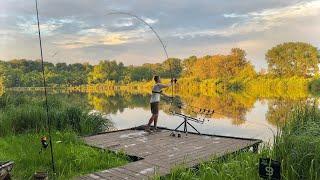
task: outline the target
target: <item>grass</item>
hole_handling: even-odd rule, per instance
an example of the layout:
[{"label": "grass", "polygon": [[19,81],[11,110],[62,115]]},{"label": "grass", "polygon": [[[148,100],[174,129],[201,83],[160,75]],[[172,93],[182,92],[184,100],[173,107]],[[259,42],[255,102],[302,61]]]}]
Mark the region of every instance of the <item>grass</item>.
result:
[{"label": "grass", "polygon": [[[193,169],[188,168],[188,169],[182,167],[178,167],[172,170],[171,174],[163,178],[168,180],[183,179],[197,179],[210,180],[214,179],[217,180],[234,179],[241,180],[256,179],[260,179],[257,173],[257,169],[258,163],[260,157],[269,156],[270,152],[266,147],[262,152],[258,154],[251,152],[245,152],[233,154],[226,157],[225,158],[215,159],[209,162],[204,162],[200,164],[197,168]],[[160,179],[159,177],[155,177],[155,179]]]},{"label": "grass", "polygon": [[276,158],[282,162],[283,170],[283,177],[286,179],[320,179],[320,110],[315,106],[306,106],[304,107],[298,107],[291,115],[289,120],[282,129],[282,134],[276,138],[274,149]]},{"label": "grass", "polygon": [[129,159],[123,154],[116,154],[87,146],[80,140],[79,135],[95,134],[104,130],[112,125],[109,121],[103,118],[101,114],[88,114],[89,110],[84,107],[80,104],[76,104],[65,99],[53,98],[49,99],[49,114],[52,122],[51,125],[53,132],[53,143],[56,169],[56,175],[53,175],[51,169],[51,160],[50,149],[48,148],[40,153],[41,147],[40,138],[48,134],[47,127],[47,120],[43,100],[37,97],[15,94],[17,95],[5,95],[0,97],[0,161],[13,160],[15,163],[13,171],[13,178],[20,180],[33,179],[33,174],[37,171],[49,172],[51,177],[55,179],[68,179],[80,175],[122,165],[128,162]]},{"label": "grass", "polygon": [[311,81],[308,86],[309,92],[313,95],[317,97],[319,97],[320,95],[320,79],[315,79]]},{"label": "grass", "polygon": [[[302,107],[298,107],[291,113],[287,122],[281,129],[281,131],[275,138],[274,146],[266,146],[257,154],[250,152],[245,152],[234,154],[222,159],[213,159],[212,161],[201,163],[197,169],[187,169],[182,167],[178,167],[172,170],[171,173],[163,178],[172,180],[175,179],[222,179],[220,180],[231,179],[243,180],[252,179],[259,179],[258,166],[259,158],[264,157],[269,157],[281,162],[282,174],[281,172],[282,179],[289,180],[295,180],[306,179],[315,180],[320,179],[320,110],[314,105],[309,105]],[[159,177],[155,177],[155,179],[160,179]]]},{"label": "grass", "polygon": [[[43,100],[36,98],[27,98],[24,96],[18,96],[14,97],[2,96],[0,99],[0,137],[3,136],[20,134],[25,133],[36,133],[41,131],[47,128],[47,120],[45,108]],[[51,127],[56,130],[71,130],[81,135],[95,134],[102,131],[106,129],[112,125],[110,121],[103,118],[101,114],[88,114],[89,110],[73,104],[69,104],[65,101],[60,101],[53,98],[49,100],[49,115],[51,122]]]},{"label": "grass", "polygon": [[[53,138],[56,172],[55,179],[69,179],[72,177],[87,173],[118,166],[128,163],[128,158],[121,153],[117,154],[89,147],[84,144],[77,136],[74,132],[54,132]],[[13,171],[13,179],[25,180],[32,179],[33,174],[37,171],[51,172],[51,162],[50,149],[48,148],[40,153],[41,147],[40,138],[44,135],[40,133],[38,134],[27,134],[0,138],[0,145],[1,149],[0,154],[0,160],[13,160],[15,163]]]},{"label": "grass", "polygon": [[[320,179],[320,111],[317,107],[317,102],[308,102],[315,105],[309,105],[302,107],[296,107],[294,111],[288,116],[288,120],[281,128],[281,132],[275,137],[275,141],[273,147],[264,147],[259,154],[248,152],[238,153],[222,159],[215,159],[209,162],[204,162],[196,169],[186,169],[182,167],[177,167],[167,176],[161,179],[259,179],[258,172],[258,161],[260,157],[270,157],[281,162],[282,166],[282,179],[288,180],[309,179],[313,180]],[[119,165],[127,162],[126,156],[112,154],[85,146],[82,142],[77,139],[77,135],[85,134],[89,134],[101,131],[104,127],[108,126],[107,122],[101,118],[101,115],[88,115],[88,111],[84,108],[73,104],[67,104],[60,100],[50,99],[50,115],[55,132],[54,141],[62,140],[61,144],[55,142],[55,153],[57,161],[57,177],[61,179],[67,179],[74,176],[111,167]],[[16,163],[14,170],[15,179],[29,179],[35,171],[47,171],[50,169],[49,150],[39,154],[40,146],[40,138],[46,127],[46,121],[43,106],[43,102],[38,99],[27,99],[24,97],[8,97],[7,95],[0,97],[0,160],[14,159]],[[292,83],[287,83],[288,87],[292,87]]]}]

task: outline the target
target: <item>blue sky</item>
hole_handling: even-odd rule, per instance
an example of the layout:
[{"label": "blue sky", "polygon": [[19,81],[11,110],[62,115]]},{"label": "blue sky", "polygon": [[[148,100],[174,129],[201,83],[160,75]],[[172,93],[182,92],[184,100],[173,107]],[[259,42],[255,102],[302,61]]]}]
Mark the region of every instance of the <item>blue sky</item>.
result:
[{"label": "blue sky", "polygon": [[[121,15],[106,15],[111,11],[123,11],[133,13],[144,19],[159,33],[166,45],[170,57],[186,58],[192,55],[202,56],[213,54],[227,54],[233,46],[246,50],[248,59],[254,64],[257,70],[266,67],[265,52],[272,47],[280,43],[290,41],[301,41],[310,43],[315,46],[320,47],[320,0],[307,1],[301,0],[230,0],[226,1],[210,0],[159,0],[155,1],[145,0],[39,0],[40,17],[46,61],[57,62],[89,62],[94,64],[103,59],[115,59],[126,64],[141,64],[149,62],[161,62],[165,59],[160,45],[156,38],[148,28],[132,17]],[[16,58],[39,59],[39,54],[35,14],[35,5],[33,0],[0,0],[0,59],[7,60]]]}]

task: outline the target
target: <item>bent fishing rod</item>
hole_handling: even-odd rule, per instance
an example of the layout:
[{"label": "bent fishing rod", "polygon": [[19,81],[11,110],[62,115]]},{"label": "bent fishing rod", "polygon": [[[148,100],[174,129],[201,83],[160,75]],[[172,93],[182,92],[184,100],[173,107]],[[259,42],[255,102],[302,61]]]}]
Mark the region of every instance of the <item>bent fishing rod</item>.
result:
[{"label": "bent fishing rod", "polygon": [[51,130],[51,121],[49,115],[49,111],[47,89],[45,74],[44,62],[43,57],[43,52],[41,34],[40,23],[39,18],[38,1],[39,0],[35,0],[36,10],[37,21],[38,33],[39,42],[41,59],[41,65],[42,71],[43,83],[45,99],[46,112],[47,120],[47,125],[49,136],[49,140],[51,157],[51,161],[52,169],[53,173],[55,173],[55,165],[54,158],[52,141]]},{"label": "bent fishing rod", "polygon": [[[169,63],[170,73],[170,77],[172,81],[174,78],[172,67],[172,63],[170,61],[166,47],[163,41],[160,36],[152,26],[140,17],[132,13],[120,11],[112,11],[106,14],[109,15],[124,15],[132,17],[138,20],[148,27],[155,35],[160,43],[162,47],[163,51],[165,55],[165,57],[168,61]],[[174,85],[176,81],[175,79],[175,82],[172,82],[171,92],[171,96],[174,97]],[[171,107],[173,102],[171,100]]]}]

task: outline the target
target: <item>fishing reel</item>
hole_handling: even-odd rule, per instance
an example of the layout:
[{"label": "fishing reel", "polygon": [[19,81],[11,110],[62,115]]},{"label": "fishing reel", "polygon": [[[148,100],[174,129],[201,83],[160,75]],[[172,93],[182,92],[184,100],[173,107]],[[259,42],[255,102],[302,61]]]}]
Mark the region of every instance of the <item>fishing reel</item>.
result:
[{"label": "fishing reel", "polygon": [[177,83],[177,79],[176,78],[172,78],[174,79],[171,79],[171,83],[177,84],[175,83]]},{"label": "fishing reel", "polygon": [[40,143],[41,141],[41,148],[39,154],[45,149],[47,148],[49,144],[48,145],[47,138],[46,136],[42,136],[41,139]]},{"label": "fishing reel", "polygon": [[195,111],[193,110],[192,112],[200,115],[211,116],[214,112],[214,110],[210,109],[206,109],[200,108],[199,111]]},{"label": "fishing reel", "polygon": [[197,116],[201,116],[198,118],[201,119],[201,117],[203,122],[207,120],[208,121],[209,121],[208,117],[209,119],[215,111],[212,109],[199,108],[199,111],[192,110],[194,111],[191,111],[197,115]]},{"label": "fishing reel", "polygon": [[41,140],[42,148],[46,149],[48,146],[47,138],[48,137],[45,136],[41,137]]}]

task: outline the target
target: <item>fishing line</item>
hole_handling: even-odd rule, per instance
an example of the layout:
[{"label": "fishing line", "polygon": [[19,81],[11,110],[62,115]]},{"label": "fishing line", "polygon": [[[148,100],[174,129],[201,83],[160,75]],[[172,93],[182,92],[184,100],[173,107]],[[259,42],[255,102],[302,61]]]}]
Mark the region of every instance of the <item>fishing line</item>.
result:
[{"label": "fishing line", "polygon": [[48,103],[47,90],[45,74],[44,66],[43,53],[42,43],[41,36],[40,23],[39,19],[38,2],[39,1],[35,0],[36,7],[37,23],[38,31],[38,35],[40,48],[41,62],[42,72],[44,91],[45,97],[46,113],[47,119],[47,123],[49,134],[49,140],[51,156],[51,161],[53,173],[55,173],[55,165],[54,160],[53,149],[51,133],[51,121],[49,117],[49,108]]}]

